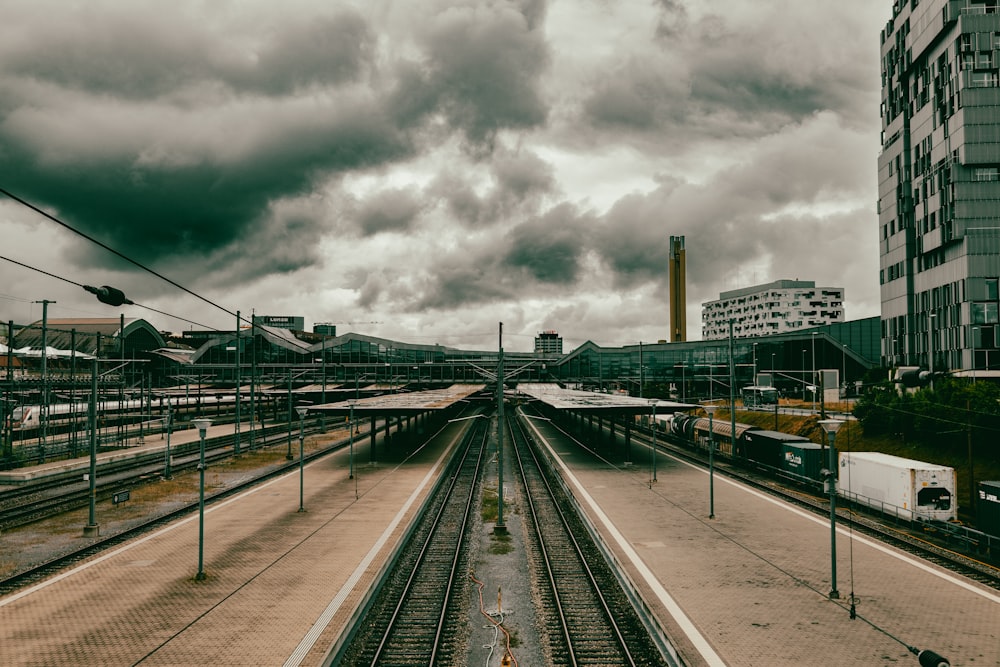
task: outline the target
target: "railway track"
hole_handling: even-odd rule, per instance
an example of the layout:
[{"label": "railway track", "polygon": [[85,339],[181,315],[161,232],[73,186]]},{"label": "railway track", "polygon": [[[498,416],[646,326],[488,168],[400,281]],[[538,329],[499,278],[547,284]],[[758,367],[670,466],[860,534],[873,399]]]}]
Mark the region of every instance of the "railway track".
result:
[{"label": "railway track", "polygon": [[539,460],[536,448],[518,420],[510,420],[509,425],[515,456],[516,472],[523,487],[529,528],[528,552],[539,597],[538,605],[549,664],[578,666],[593,665],[651,666],[672,664],[663,657],[600,550],[593,540],[571,501],[558,483],[548,477],[552,474],[545,463]]},{"label": "railway track", "polygon": [[390,574],[383,579],[378,593],[356,627],[352,630],[350,640],[328,663],[334,665],[393,665],[402,667],[411,665],[463,664],[466,647],[462,636],[465,623],[467,600],[454,592],[466,590],[462,582],[468,569],[466,532],[469,527],[487,447],[488,435],[486,420],[477,419],[466,435],[445,476],[446,482],[432,498]]},{"label": "railway track", "polygon": [[[87,506],[90,500],[89,484],[75,475],[72,482],[62,478],[55,478],[25,487],[14,488],[0,492],[0,530],[7,530],[52,517],[62,513]],[[108,500],[123,487],[132,487],[160,479],[163,473],[163,453],[157,452],[146,456],[141,456],[100,471],[95,492],[97,502]],[[200,443],[196,441],[177,446],[172,453],[171,470],[177,473],[198,466]],[[235,434],[206,439],[206,462],[210,463],[231,458]],[[287,440],[287,425],[265,427],[259,434],[261,448]],[[319,427],[312,426],[307,432],[316,432]]]},{"label": "railway track", "polygon": [[[81,547],[20,571],[0,580],[0,595],[5,595],[31,585],[102,552],[171,522],[198,510],[198,502],[194,501],[164,513],[155,515],[125,530],[104,536]],[[206,505],[240,493],[270,479],[283,475],[300,467],[297,459],[271,467],[227,488],[206,496]],[[307,454],[303,457],[306,462],[325,456],[347,445],[339,442]],[[287,428],[282,425],[274,435],[275,441],[283,443],[287,437]],[[231,452],[223,452],[219,458],[231,457]],[[197,455],[193,455],[192,467],[197,466]]]}]

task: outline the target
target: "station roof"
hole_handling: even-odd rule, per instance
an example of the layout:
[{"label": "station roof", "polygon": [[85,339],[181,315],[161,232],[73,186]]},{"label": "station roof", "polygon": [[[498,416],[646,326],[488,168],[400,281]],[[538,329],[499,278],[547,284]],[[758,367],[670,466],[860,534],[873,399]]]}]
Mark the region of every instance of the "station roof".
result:
[{"label": "station roof", "polygon": [[309,412],[324,412],[328,414],[339,415],[348,415],[353,405],[354,414],[415,414],[446,409],[458,402],[484,389],[486,385],[454,384],[444,388],[413,392],[397,393],[309,406]]},{"label": "station roof", "polygon": [[659,399],[633,397],[621,394],[609,394],[563,388],[555,383],[523,383],[518,385],[519,391],[556,409],[563,410],[599,412],[610,412],[626,414],[651,414],[655,406],[656,413],[669,413],[692,409],[700,406],[693,404],[681,403]]}]

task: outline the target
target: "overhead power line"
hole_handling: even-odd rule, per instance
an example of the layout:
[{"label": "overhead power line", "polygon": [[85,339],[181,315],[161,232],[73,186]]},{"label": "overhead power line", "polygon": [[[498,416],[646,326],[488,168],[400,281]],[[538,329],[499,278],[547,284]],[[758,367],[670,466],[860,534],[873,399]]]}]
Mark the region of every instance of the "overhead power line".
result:
[{"label": "overhead power line", "polygon": [[[96,295],[103,302],[112,305],[128,304],[137,306],[165,316],[181,320],[200,327],[212,330],[217,329],[180,316],[171,314],[142,304],[136,303],[124,297],[123,293],[119,290],[105,286],[98,288],[82,284],[72,280],[43,270],[13,259],[0,255],[0,260],[3,260],[81,288]],[[111,290],[121,295],[122,301],[117,303],[114,294],[107,290]],[[101,299],[102,294],[111,294],[110,300]]]},{"label": "overhead power line", "polygon": [[189,289],[149,267],[131,258],[98,240],[76,229],[63,221],[5,189],[0,186],[0,193],[45,217],[68,230],[92,242],[118,257],[180,289],[185,292],[236,318],[236,313]]}]

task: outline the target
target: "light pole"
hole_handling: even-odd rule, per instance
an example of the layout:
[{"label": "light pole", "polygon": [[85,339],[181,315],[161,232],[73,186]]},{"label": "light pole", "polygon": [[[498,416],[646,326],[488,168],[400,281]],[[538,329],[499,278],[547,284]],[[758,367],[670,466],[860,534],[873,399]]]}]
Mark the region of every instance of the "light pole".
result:
[{"label": "light pole", "polygon": [[930,388],[933,392],[934,386],[933,380],[934,364],[934,349],[933,340],[934,336],[933,331],[934,327],[933,327],[936,316],[936,313],[930,312],[928,314],[928,362],[930,377]]},{"label": "light pole", "polygon": [[976,335],[979,331],[979,327],[974,326],[970,328],[971,356],[971,361],[972,383],[975,384],[976,380]]},{"label": "light pole", "polygon": [[829,497],[831,536],[831,589],[829,593],[829,598],[837,600],[840,596],[837,587],[836,560],[836,499],[837,477],[837,460],[836,451],[834,446],[836,433],[843,424],[842,420],[826,419],[818,422],[827,435],[829,444],[828,456],[829,460],[828,467],[825,472],[826,484]]},{"label": "light pole", "polygon": [[802,400],[805,401],[805,397],[806,387],[808,383],[804,381],[805,375],[805,358],[807,350],[803,349],[802,352],[802,362],[801,364],[803,380],[802,395]]},{"label": "light pole", "polygon": [[300,418],[299,451],[300,493],[300,504],[298,512],[305,512],[303,499],[304,493],[304,460],[303,456],[304,450],[304,418],[309,408],[305,406],[300,406],[295,409]]},{"label": "light pole", "polygon": [[194,425],[198,429],[200,441],[200,453],[198,470],[200,474],[199,487],[199,536],[198,569],[196,580],[200,581],[206,578],[203,566],[204,538],[204,490],[205,468],[205,439],[207,430],[211,423],[210,419],[201,418],[193,420]]},{"label": "light pole", "polygon": [[349,417],[349,479],[354,479],[353,453],[354,431],[354,411],[355,401],[348,401],[350,410]]},{"label": "light pole", "polygon": [[170,480],[172,476],[171,465],[170,440],[171,440],[172,422],[171,398],[168,395],[167,399],[166,422],[166,427],[167,431],[166,436],[165,465],[164,463],[164,477],[166,480]]},{"label": "light pole", "polygon": [[286,460],[292,460],[293,456],[291,451],[292,435],[292,420],[291,416],[292,402],[292,374],[289,368],[288,379],[288,432],[287,443]]},{"label": "light pole", "polygon": [[709,417],[709,493],[710,509],[709,518],[714,520],[714,451],[715,447],[714,440],[714,427],[713,416],[718,407],[714,405],[703,406]]},{"label": "light pole", "polygon": [[753,378],[751,384],[755,386],[757,385],[757,349],[758,343],[753,343],[752,349],[753,355]]},{"label": "light pole", "polygon": [[656,467],[657,459],[657,444],[656,435],[657,431],[656,416],[657,399],[651,399],[650,403],[652,410],[652,418],[651,427],[653,436],[652,445],[652,482],[657,482],[657,471]]}]

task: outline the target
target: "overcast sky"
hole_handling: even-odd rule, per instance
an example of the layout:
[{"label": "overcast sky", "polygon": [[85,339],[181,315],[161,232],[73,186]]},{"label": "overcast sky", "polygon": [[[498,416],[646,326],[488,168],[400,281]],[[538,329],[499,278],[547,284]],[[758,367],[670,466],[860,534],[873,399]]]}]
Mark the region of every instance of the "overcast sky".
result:
[{"label": "overcast sky", "polygon": [[[686,236],[689,339],[700,339],[700,305],[729,290],[786,278],[845,288],[847,320],[879,315],[876,162],[879,149],[879,32],[891,14],[891,0],[576,0],[353,2],[322,0],[176,2],[0,0],[0,186],[228,310],[338,323],[338,334],[353,331],[402,341],[495,350],[500,321],[506,350],[530,350],[537,331],[558,330],[568,351],[587,340],[611,346],[668,338],[667,256],[669,235]],[[212,327],[232,329],[234,318],[0,195],[0,255],[83,284],[119,286],[135,302]],[[161,330],[179,331],[195,325],[138,307],[113,308],[72,285],[0,260],[0,319],[23,324],[41,318],[40,299],[51,299],[51,317],[144,317]]]}]

